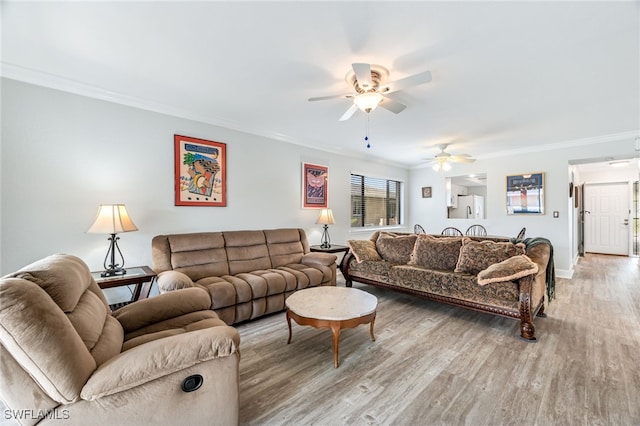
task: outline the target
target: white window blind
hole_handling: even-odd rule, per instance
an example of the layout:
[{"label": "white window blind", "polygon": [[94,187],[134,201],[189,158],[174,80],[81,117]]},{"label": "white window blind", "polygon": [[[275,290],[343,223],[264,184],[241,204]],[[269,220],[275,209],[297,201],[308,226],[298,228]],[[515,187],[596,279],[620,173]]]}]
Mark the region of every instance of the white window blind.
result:
[{"label": "white window blind", "polygon": [[374,178],[356,174],[351,174],[351,227],[364,227],[397,225],[401,224],[401,182],[397,181],[380,178]]}]

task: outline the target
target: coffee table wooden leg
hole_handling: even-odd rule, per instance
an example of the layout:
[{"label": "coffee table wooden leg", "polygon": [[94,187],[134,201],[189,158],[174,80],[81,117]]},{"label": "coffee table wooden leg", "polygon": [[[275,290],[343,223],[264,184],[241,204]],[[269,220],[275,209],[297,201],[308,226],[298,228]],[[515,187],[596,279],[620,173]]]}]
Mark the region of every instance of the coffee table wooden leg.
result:
[{"label": "coffee table wooden leg", "polygon": [[292,332],[291,321],[290,312],[288,309],[286,312],[286,318],[288,326],[289,335],[288,339],[287,344],[290,344],[292,337]]},{"label": "coffee table wooden leg", "polygon": [[337,368],[339,364],[338,360],[339,352],[339,345],[340,331],[341,327],[339,322],[332,322],[331,324],[331,328],[333,336],[334,361],[334,368]]},{"label": "coffee table wooden leg", "polygon": [[371,340],[374,341],[375,341],[374,330],[373,332],[374,328],[375,316],[374,316],[371,321],[370,324],[370,332]]}]

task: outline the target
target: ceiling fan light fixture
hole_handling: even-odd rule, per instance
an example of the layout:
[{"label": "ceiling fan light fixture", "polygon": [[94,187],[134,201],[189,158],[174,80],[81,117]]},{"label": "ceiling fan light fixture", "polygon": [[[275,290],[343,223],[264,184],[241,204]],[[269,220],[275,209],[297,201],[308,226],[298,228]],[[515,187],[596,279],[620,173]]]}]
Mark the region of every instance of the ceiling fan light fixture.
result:
[{"label": "ceiling fan light fixture", "polygon": [[439,161],[433,165],[433,170],[437,172],[442,171],[447,171],[451,170],[452,166],[451,165],[447,160],[442,160],[444,161]]},{"label": "ceiling fan light fixture", "polygon": [[357,95],[354,99],[354,103],[363,111],[368,113],[375,109],[379,105],[383,98],[381,94],[376,92],[368,92]]}]

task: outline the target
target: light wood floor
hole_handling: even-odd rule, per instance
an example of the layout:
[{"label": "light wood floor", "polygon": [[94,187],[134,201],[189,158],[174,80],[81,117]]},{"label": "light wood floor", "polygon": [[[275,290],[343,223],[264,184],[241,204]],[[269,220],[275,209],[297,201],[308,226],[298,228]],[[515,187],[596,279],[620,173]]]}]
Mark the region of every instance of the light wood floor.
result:
[{"label": "light wood floor", "polygon": [[240,396],[240,421],[245,425],[640,425],[640,269],[637,258],[595,255],[580,258],[573,280],[557,279],[556,296],[547,309],[548,318],[536,318],[538,342],[531,343],[520,340],[518,321],[470,311],[366,285],[353,284],[379,297],[379,306],[375,326],[376,342],[370,340],[368,326],[344,330],[341,336],[339,369],[333,368],[331,332],[293,324],[293,343],[286,345],[288,334],[284,312],[238,326],[241,335]]}]

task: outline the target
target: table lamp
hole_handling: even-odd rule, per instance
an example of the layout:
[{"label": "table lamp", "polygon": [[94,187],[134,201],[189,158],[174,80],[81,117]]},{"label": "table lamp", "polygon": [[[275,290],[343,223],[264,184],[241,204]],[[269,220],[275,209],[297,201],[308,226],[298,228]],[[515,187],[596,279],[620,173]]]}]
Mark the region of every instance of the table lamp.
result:
[{"label": "table lamp", "polygon": [[[100,274],[104,277],[127,274],[124,268],[125,261],[117,242],[119,240],[118,233],[135,231],[139,230],[128,215],[124,204],[115,204],[111,205],[100,205],[98,212],[94,221],[86,233],[96,233],[109,234],[110,245],[104,260],[104,264],[105,271]],[[116,249],[121,259],[121,264],[116,264],[115,255]],[[109,258],[110,264],[106,265]]]},{"label": "table lamp", "polygon": [[323,208],[316,222],[318,224],[323,224],[323,232],[321,242],[321,248],[331,248],[329,233],[328,232],[328,224],[335,224],[334,219],[331,208]]}]

